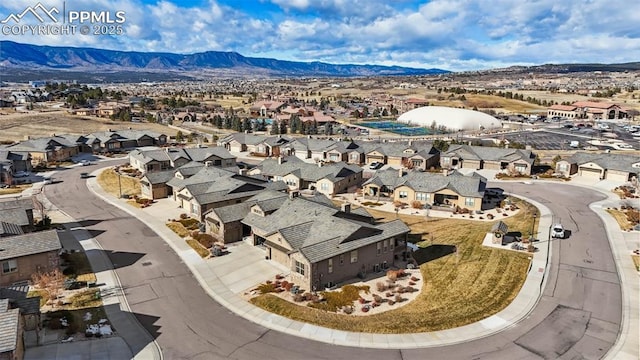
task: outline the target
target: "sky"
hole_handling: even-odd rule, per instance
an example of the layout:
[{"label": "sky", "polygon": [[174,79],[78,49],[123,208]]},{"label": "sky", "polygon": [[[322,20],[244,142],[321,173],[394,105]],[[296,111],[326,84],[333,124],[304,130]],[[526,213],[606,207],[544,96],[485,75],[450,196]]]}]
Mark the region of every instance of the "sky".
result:
[{"label": "sky", "polygon": [[[191,0],[184,1],[154,0],[67,0],[40,0],[45,8],[72,11],[108,12],[113,20],[117,11],[124,11],[121,35],[34,34],[16,27],[40,23],[29,13],[16,24],[12,19],[1,25],[0,39],[40,45],[91,47],[104,49],[132,51],[169,52],[187,54],[208,51],[234,51],[246,56],[298,61],[318,61],[341,64],[377,64],[464,71],[507,67],[514,65],[535,65],[551,63],[615,63],[640,61],[640,1],[618,0],[372,0]],[[36,5],[38,1],[13,0],[0,2],[0,20]],[[88,21],[77,25],[116,25],[98,21]]]}]

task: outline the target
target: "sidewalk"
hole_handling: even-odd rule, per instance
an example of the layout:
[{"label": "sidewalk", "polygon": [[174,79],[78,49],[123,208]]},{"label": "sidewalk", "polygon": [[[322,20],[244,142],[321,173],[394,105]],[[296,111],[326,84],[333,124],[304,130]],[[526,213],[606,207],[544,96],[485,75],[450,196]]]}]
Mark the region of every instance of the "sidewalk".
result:
[{"label": "sidewalk", "polygon": [[[406,349],[432,347],[461,343],[488,336],[510,327],[528,315],[538,302],[547,277],[547,262],[549,258],[549,242],[540,243],[538,252],[534,253],[529,274],[519,294],[510,305],[498,313],[479,322],[453,329],[426,333],[406,334],[379,334],[348,332],[330,329],[291,320],[265,311],[250,304],[241,297],[241,289],[228,287],[229,282],[221,275],[233,272],[238,263],[224,260],[224,258],[203,260],[187,245],[185,241],[166,227],[165,222],[171,213],[162,212],[160,217],[152,215],[154,206],[147,209],[138,209],[126,204],[126,200],[118,199],[103,191],[93,177],[87,180],[88,188],[101,198],[137,218],[155,231],[176,253],[188,267],[205,291],[216,301],[234,313],[248,320],[274,330],[296,336],[332,344],[349,346],[384,349]],[[552,215],[547,207],[537,202],[525,199],[540,209],[539,238],[548,238],[548,231],[551,225]],[[249,255],[253,259],[257,253],[257,259],[263,259],[262,253],[258,251]],[[259,265],[262,261],[251,262],[251,267]],[[275,267],[272,271],[279,271]]]},{"label": "sidewalk", "polygon": [[[72,343],[51,345],[48,349],[56,346],[56,353],[60,359],[67,359],[69,354],[82,348],[86,351],[96,351],[89,358],[121,360],[125,358],[142,360],[153,359],[160,360],[164,358],[158,345],[142,326],[131,312],[117,275],[110,261],[98,242],[74,219],[62,211],[56,208],[43,196],[41,200],[46,209],[50,209],[48,215],[54,223],[64,223],[69,236],[63,236],[62,240],[65,249],[76,249],[83,248],[93,269],[107,269],[96,273],[97,282],[100,286],[100,290],[104,308],[109,320],[116,330],[116,337],[120,337],[125,341],[112,341],[106,353],[102,346],[85,345],[85,341]],[[33,358],[32,352],[38,354],[42,351],[39,347],[32,349],[27,349],[27,354]],[[55,359],[55,356],[47,355],[51,359]]]}]

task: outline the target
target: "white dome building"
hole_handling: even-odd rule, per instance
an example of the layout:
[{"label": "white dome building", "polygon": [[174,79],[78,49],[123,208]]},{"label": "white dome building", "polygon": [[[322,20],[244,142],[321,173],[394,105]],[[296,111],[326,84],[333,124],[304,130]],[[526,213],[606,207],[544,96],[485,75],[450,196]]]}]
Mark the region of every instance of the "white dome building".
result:
[{"label": "white dome building", "polygon": [[468,130],[496,129],[502,127],[501,121],[492,116],[482,112],[472,110],[438,106],[426,106],[411,110],[399,116],[397,122],[427,127],[431,127],[435,120],[436,127],[445,126],[449,131]]}]

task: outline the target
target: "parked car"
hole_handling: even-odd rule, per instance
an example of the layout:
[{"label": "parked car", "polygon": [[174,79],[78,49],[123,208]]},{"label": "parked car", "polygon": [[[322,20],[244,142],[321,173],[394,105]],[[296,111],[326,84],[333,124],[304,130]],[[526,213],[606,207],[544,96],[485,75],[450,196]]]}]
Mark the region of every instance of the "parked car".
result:
[{"label": "parked car", "polygon": [[93,164],[90,161],[86,160],[81,160],[80,164],[83,166],[88,166]]},{"label": "parked car", "polygon": [[80,174],[80,178],[83,179],[85,179],[89,177],[89,174],[87,172],[83,172]]},{"label": "parked car", "polygon": [[43,180],[43,182],[45,185],[52,184],[53,180],[51,177],[44,177]]},{"label": "parked car", "polygon": [[380,162],[373,162],[369,165],[369,169],[376,170],[382,167],[384,164]]},{"label": "parked car", "polygon": [[562,225],[560,224],[554,224],[552,227],[551,233],[551,237],[553,238],[557,238],[564,239],[565,237],[565,231]]}]

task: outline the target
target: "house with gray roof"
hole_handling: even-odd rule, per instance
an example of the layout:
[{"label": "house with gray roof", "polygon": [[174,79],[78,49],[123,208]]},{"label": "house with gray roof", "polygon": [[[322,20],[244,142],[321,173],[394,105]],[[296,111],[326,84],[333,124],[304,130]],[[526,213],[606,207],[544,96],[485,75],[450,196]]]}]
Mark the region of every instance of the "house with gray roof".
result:
[{"label": "house with gray roof", "polygon": [[242,220],[243,224],[250,226],[254,244],[265,246],[265,258],[279,263],[290,269],[293,282],[302,288],[313,291],[322,289],[374,272],[380,272],[394,264],[394,256],[406,250],[406,237],[410,230],[402,221],[396,220],[378,224],[372,216],[350,211],[350,205],[340,209],[330,204],[312,201],[303,197],[296,197],[294,192],[274,213],[266,214],[261,212],[258,204],[252,206],[248,215]]},{"label": "house with gray roof", "polygon": [[[7,225],[3,227],[5,234],[18,234],[24,232],[31,231],[34,225],[33,209],[34,207],[32,199],[26,198],[17,199],[0,200],[0,223],[6,223]],[[0,236],[2,236],[2,230],[0,230]],[[16,229],[17,226],[20,230]]]},{"label": "house with gray roof", "polygon": [[0,147],[0,184],[12,184],[13,176],[16,172],[28,172],[32,171],[31,156],[28,152],[11,151]]},{"label": "house with gray roof", "polygon": [[101,132],[95,132],[85,136],[84,143],[88,145],[93,152],[116,152],[146,146],[161,146],[166,144],[167,140],[167,135],[147,130],[139,130],[128,129],[124,130],[118,130],[114,131],[110,130]]},{"label": "house with gray roof", "polygon": [[473,211],[482,209],[486,184],[486,179],[475,173],[465,176],[455,171],[447,175],[436,173],[387,169],[383,171],[378,171],[373,177],[363,184],[363,191],[365,195],[399,202],[413,206],[419,203],[421,208],[425,206],[438,206],[451,209],[460,208],[466,208]]},{"label": "house with gray roof", "polygon": [[423,171],[432,167],[438,166],[439,158],[439,151],[433,147],[430,142],[425,142],[409,141],[407,142],[393,142],[371,143],[367,145],[368,149],[365,153],[365,162],[369,164],[376,162],[387,164],[396,168],[400,168],[405,167]]},{"label": "house with gray roof", "polygon": [[247,216],[253,206],[258,205],[253,211],[259,211],[264,214],[269,214],[277,210],[289,196],[286,192],[271,190],[264,190],[248,199],[244,202],[216,208],[209,210],[205,215],[206,232],[212,235],[220,241],[224,243],[229,243],[242,240],[244,236],[249,236],[251,229],[246,225],[242,224],[241,220]]},{"label": "house with gray roof", "polygon": [[528,150],[479,146],[463,145],[451,145],[447,151],[443,152],[440,156],[440,166],[444,169],[462,169],[462,168],[479,170],[482,169],[487,169],[505,171],[514,171],[524,175],[530,175],[535,158],[535,154]]},{"label": "house with gray roof", "polygon": [[14,153],[19,153],[28,154],[33,165],[52,162],[66,161],[79,153],[79,149],[78,144],[66,135],[54,135],[54,136],[31,139],[28,139],[8,146],[4,149]]},{"label": "house with gray roof", "polygon": [[0,273],[0,286],[6,286],[17,282],[30,280],[33,273],[40,272],[48,272],[58,267],[59,263],[59,252],[62,247],[56,230],[50,230],[48,231],[36,232],[13,236],[0,238],[0,262],[2,269]]},{"label": "house with gray roof", "polygon": [[19,308],[11,308],[8,299],[0,299],[0,359],[22,359],[24,356],[23,325]]},{"label": "house with gray roof", "polygon": [[556,173],[559,173],[566,177],[574,175],[590,178],[603,180],[603,179],[625,183],[632,180],[635,176],[636,179],[640,173],[640,160],[637,156],[631,155],[604,153],[598,154],[596,153],[578,152],[568,158],[556,162]]},{"label": "house with gray roof", "polygon": [[200,147],[196,148],[169,148],[150,150],[134,150],[129,153],[130,165],[144,173],[174,169],[182,166],[190,162],[198,162],[203,164],[209,162],[218,167],[232,167],[236,166],[236,157],[230,154],[229,151],[222,147]]},{"label": "house with gray roof", "polygon": [[292,140],[288,137],[279,135],[274,136],[260,135],[253,133],[233,133],[217,141],[217,145],[233,152],[248,152],[253,155],[266,157],[269,156],[279,156],[281,153],[281,148]]},{"label": "house with gray roof", "polygon": [[286,190],[286,185],[282,182],[270,182],[261,178],[243,175],[224,169],[211,166],[205,166],[195,174],[187,178],[181,178],[178,172],[166,184],[172,188],[172,197],[185,211],[202,222],[205,214],[209,209],[240,203],[266,189],[279,190]]},{"label": "house with gray roof", "polygon": [[327,163],[321,161],[316,164],[308,163],[301,160],[294,156],[265,159],[248,173],[252,175],[259,175],[268,180],[275,181],[283,181],[288,185],[290,190],[302,190],[309,189],[330,196],[340,193],[346,192],[349,188],[359,186],[362,181],[362,168],[354,164],[348,164],[343,162]]}]

